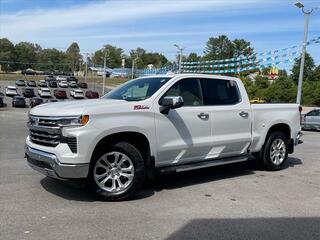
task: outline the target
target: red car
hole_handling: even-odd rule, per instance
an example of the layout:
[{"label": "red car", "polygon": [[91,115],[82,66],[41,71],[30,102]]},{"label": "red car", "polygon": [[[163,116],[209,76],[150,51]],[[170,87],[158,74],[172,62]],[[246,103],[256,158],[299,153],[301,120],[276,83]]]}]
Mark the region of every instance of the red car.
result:
[{"label": "red car", "polygon": [[89,90],[85,92],[87,93],[85,94],[87,98],[91,99],[98,98],[99,98],[99,93],[95,91]]},{"label": "red car", "polygon": [[54,89],[54,96],[58,99],[65,99],[67,98],[67,94],[65,90],[56,89],[55,91]]}]

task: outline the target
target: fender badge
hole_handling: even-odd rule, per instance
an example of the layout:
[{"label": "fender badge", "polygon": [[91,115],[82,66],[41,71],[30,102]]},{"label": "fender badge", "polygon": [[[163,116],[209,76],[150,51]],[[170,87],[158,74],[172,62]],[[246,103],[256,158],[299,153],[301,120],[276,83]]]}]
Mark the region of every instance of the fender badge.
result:
[{"label": "fender badge", "polygon": [[134,110],[138,110],[149,109],[150,107],[149,106],[141,105],[134,105]]}]

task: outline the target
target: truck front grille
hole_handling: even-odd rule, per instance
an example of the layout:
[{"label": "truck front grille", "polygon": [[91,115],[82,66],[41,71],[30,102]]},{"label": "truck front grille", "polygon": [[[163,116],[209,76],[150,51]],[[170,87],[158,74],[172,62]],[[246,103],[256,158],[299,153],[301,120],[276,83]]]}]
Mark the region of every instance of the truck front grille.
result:
[{"label": "truck front grille", "polygon": [[57,124],[58,118],[57,118],[30,116],[28,124],[29,132],[30,139],[33,143],[45,146],[54,147],[61,143],[66,143],[70,149],[73,153],[77,153],[77,141],[76,137],[64,137],[62,134],[62,127]]}]

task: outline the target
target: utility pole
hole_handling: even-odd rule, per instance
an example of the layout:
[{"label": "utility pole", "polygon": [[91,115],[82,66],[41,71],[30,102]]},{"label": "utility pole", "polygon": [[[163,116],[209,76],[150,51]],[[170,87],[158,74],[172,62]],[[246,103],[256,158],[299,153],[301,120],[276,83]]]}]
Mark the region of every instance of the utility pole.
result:
[{"label": "utility pole", "polygon": [[88,70],[87,72],[88,62],[88,53],[84,54],[86,55],[86,60],[85,73],[85,81],[87,84],[87,76]]},{"label": "utility pole", "polygon": [[178,64],[179,68],[178,73],[181,73],[182,58],[183,50],[186,48],[181,48],[179,45],[175,44],[174,43],[175,48],[176,46],[179,52],[179,66]]},{"label": "utility pole", "polygon": [[132,69],[131,78],[133,79],[134,78],[134,74],[135,62],[137,60],[137,56],[136,58],[133,58],[132,63]]},{"label": "utility pole", "polygon": [[102,95],[104,95],[105,91],[105,85],[106,71],[106,65],[107,51],[105,51],[104,59],[104,63],[103,78],[103,86]]},{"label": "utility pole", "polygon": [[298,3],[295,3],[295,6],[301,9],[304,15],[305,22],[304,25],[304,35],[302,48],[300,64],[300,68],[298,86],[296,103],[301,105],[302,87],[303,77],[304,71],[305,57],[306,49],[307,45],[308,33],[309,24],[310,16],[315,10],[319,9],[319,7],[311,9],[312,10],[307,11],[304,9],[304,5],[300,2],[296,2]]}]

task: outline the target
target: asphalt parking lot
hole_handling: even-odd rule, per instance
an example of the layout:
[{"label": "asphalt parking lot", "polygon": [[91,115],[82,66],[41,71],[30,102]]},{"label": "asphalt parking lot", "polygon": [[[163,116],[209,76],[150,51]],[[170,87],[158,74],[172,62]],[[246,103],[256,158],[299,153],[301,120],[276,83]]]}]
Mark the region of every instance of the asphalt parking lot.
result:
[{"label": "asphalt parking lot", "polygon": [[[19,93],[22,97],[22,89],[26,87],[19,87],[15,85],[15,81],[7,81],[3,80],[1,81],[0,82],[0,93],[1,91],[4,95],[5,94],[5,90],[7,86],[15,86],[17,87],[18,95]],[[59,101],[68,101],[73,100],[78,101],[82,99],[73,99],[70,95],[70,90],[73,89],[69,87],[67,88],[51,88],[49,87],[52,96],[51,99],[55,99],[54,94],[54,90],[57,89],[61,89],[66,91],[67,95],[67,99],[56,99]],[[88,90],[93,90],[98,92],[101,97],[102,90],[102,86],[100,84],[92,83],[88,83],[88,88],[86,89],[76,88],[83,90],[84,94]],[[12,98],[10,97],[4,97],[4,104],[5,102],[7,108],[12,108]],[[32,88],[34,89],[35,96],[39,96],[38,93],[38,89],[39,91],[40,87],[36,87]],[[26,98],[26,104],[28,108],[29,106],[29,100],[30,99]],[[48,101],[48,99],[44,98],[43,97],[44,102]],[[106,88],[106,91],[111,90],[111,88]]]},{"label": "asphalt parking lot", "polygon": [[24,142],[27,135],[26,123],[28,109],[13,109],[8,107],[0,109],[0,239],[196,239],[320,239],[320,132],[304,132],[304,144],[297,147],[295,152],[289,159],[282,171],[270,172],[260,170],[255,161],[159,177],[154,183],[145,185],[140,194],[133,200],[121,202],[102,202],[83,187],[62,183],[45,177],[28,167],[24,158]]}]

